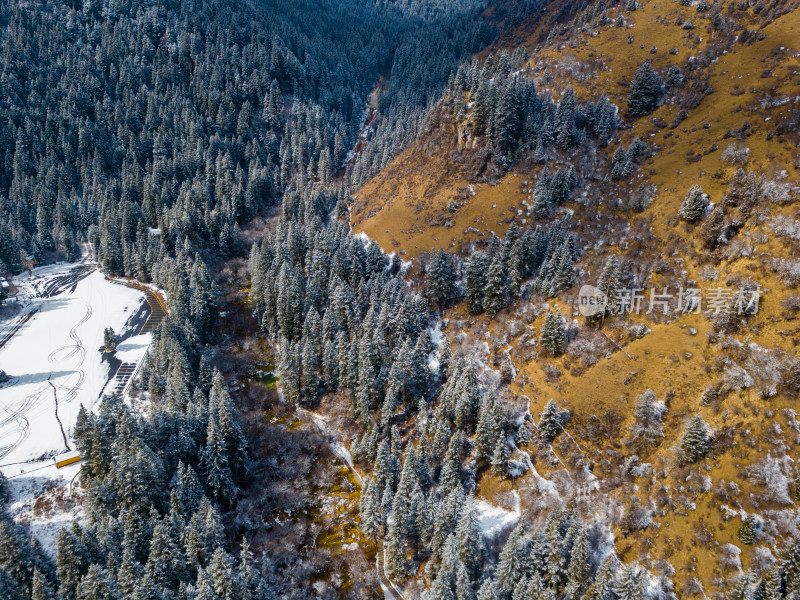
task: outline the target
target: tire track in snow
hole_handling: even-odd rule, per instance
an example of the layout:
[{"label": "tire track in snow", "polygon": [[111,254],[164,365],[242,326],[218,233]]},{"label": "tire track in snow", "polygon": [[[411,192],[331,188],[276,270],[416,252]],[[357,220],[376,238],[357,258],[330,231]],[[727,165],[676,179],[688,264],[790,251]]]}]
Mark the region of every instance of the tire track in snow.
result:
[{"label": "tire track in snow", "polygon": [[77,382],[71,385],[65,385],[61,383],[55,383],[56,387],[60,390],[66,392],[61,401],[64,404],[68,404],[77,397],[78,393],[86,379],[86,374],[84,370],[80,368],[84,363],[86,356],[86,351],[81,339],[76,331],[92,317],[93,311],[92,306],[86,302],[86,311],[82,318],[70,329],[69,337],[75,344],[64,346],[52,352],[47,359],[51,362],[57,362],[59,353],[66,349],[71,349],[68,353],[61,358],[61,360],[66,360],[78,355],[80,356],[75,372],[78,376]]}]

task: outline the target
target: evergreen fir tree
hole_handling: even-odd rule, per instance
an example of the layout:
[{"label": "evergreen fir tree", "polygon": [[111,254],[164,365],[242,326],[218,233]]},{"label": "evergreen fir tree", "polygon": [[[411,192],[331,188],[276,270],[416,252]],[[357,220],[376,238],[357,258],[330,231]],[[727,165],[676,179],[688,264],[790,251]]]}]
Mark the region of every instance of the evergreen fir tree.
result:
[{"label": "evergreen fir tree", "polygon": [[683,437],[680,444],[680,457],[683,462],[692,463],[703,457],[707,453],[710,448],[710,438],[706,422],[698,415],[697,415],[690,420],[685,429]]},{"label": "evergreen fir tree", "polygon": [[490,460],[498,443],[498,439],[502,437],[502,425],[500,421],[500,414],[496,399],[492,392],[482,398],[476,430],[475,445],[475,456],[477,464],[481,466]]},{"label": "evergreen fir tree", "polygon": [[440,478],[440,484],[444,490],[448,491],[461,486],[462,469],[461,450],[461,439],[459,435],[455,435],[451,437],[443,463]]},{"label": "evergreen fir tree", "polygon": [[428,267],[427,278],[427,290],[429,299],[435,304],[442,305],[456,296],[456,269],[453,257],[442,248],[437,252],[435,252]]},{"label": "evergreen fir tree", "polygon": [[572,546],[567,573],[567,583],[565,591],[565,595],[571,600],[579,600],[588,587],[591,580],[592,571],[591,564],[591,557],[585,531],[581,527]]},{"label": "evergreen fir tree", "polygon": [[751,514],[746,517],[737,532],[737,537],[739,541],[746,545],[751,545],[754,543],[759,532],[759,527],[760,523],[757,517]]},{"label": "evergreen fir tree", "polygon": [[513,591],[522,568],[524,557],[522,549],[527,529],[525,522],[522,519],[509,536],[499,555],[498,563],[495,576],[496,593],[501,597],[505,597]]},{"label": "evergreen fir tree", "polygon": [[502,255],[498,252],[491,261],[485,286],[483,306],[487,314],[492,318],[498,314],[501,310],[507,306],[510,301],[510,294],[509,283],[506,269],[502,259]]},{"label": "evergreen fir tree", "polygon": [[617,311],[620,303],[620,289],[621,291],[619,261],[615,255],[611,255],[606,262],[597,285],[598,289],[606,296],[606,308],[604,314],[612,314]]},{"label": "evergreen fir tree", "polygon": [[502,435],[497,438],[491,459],[491,466],[493,474],[499,477],[503,477],[507,474],[510,455],[507,440]]},{"label": "evergreen fir tree", "polygon": [[466,269],[466,297],[467,307],[471,315],[483,313],[486,308],[484,300],[487,284],[487,274],[489,267],[489,262],[485,254],[480,251],[476,251],[471,257]]},{"label": "evergreen fir tree", "polygon": [[705,215],[707,206],[707,201],[700,186],[695,185],[691,187],[687,195],[684,199],[678,212],[680,218],[690,223],[695,223],[702,219]]},{"label": "evergreen fir tree", "polygon": [[628,112],[633,117],[637,117],[644,116],[651,113],[658,105],[663,94],[663,83],[652,67],[650,60],[648,59],[638,69],[631,84],[630,91],[628,98]]},{"label": "evergreen fir tree", "polygon": [[615,593],[619,600],[644,600],[646,596],[644,584],[641,577],[634,566],[629,566],[624,567],[618,577],[618,580],[614,588]]},{"label": "evergreen fir tree", "polygon": [[556,356],[562,352],[565,339],[565,333],[562,318],[558,315],[549,311],[545,317],[540,336],[539,342],[544,351],[552,356]]},{"label": "evergreen fir tree", "polygon": [[540,416],[538,427],[539,435],[545,443],[551,443],[554,438],[560,433],[562,429],[559,409],[553,399],[549,400]]}]

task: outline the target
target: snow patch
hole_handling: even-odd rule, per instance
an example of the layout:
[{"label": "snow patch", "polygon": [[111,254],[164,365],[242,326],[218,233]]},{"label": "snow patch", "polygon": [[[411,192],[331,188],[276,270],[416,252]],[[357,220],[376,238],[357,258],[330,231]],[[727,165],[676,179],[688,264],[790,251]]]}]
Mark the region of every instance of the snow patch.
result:
[{"label": "snow patch", "polygon": [[520,498],[519,494],[516,490],[512,492],[515,499],[513,510],[507,510],[489,503],[484,500],[476,500],[474,504],[478,517],[478,525],[485,540],[490,541],[498,538],[504,532],[516,525],[520,517]]}]

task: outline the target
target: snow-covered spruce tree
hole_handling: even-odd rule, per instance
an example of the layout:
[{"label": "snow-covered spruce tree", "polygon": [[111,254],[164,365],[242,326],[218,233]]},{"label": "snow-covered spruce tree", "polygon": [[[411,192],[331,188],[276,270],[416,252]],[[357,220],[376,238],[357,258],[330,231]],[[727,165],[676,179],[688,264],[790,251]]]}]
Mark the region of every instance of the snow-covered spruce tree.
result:
[{"label": "snow-covered spruce tree", "polygon": [[614,597],[615,591],[615,579],[620,567],[620,561],[612,551],[603,561],[598,568],[594,580],[588,588],[583,598],[585,600],[604,600],[610,597]]},{"label": "snow-covered spruce tree", "polygon": [[744,520],[737,532],[737,539],[744,544],[748,545],[752,545],[755,541],[759,531],[760,522],[756,516],[750,513]]},{"label": "snow-covered spruce tree", "polygon": [[500,412],[494,393],[495,392],[491,392],[482,398],[476,430],[476,435],[474,445],[476,463],[481,466],[491,459],[498,440],[503,434]]},{"label": "snow-covered spruce tree", "polygon": [[706,422],[697,414],[686,426],[682,440],[680,444],[680,461],[687,463],[691,463],[695,462],[709,451],[710,447],[710,438]]},{"label": "snow-covered spruce tree", "polygon": [[[33,576],[31,594],[31,600],[51,600],[57,597],[49,583],[42,575],[38,569],[36,569]],[[2,594],[2,585],[0,585],[0,594]]]},{"label": "snow-covered spruce tree", "polygon": [[763,600],[781,600],[785,597],[783,591],[783,577],[782,570],[779,564],[777,564],[770,568],[764,576],[762,580],[763,588]]},{"label": "snow-covered spruce tree", "polygon": [[605,314],[610,314],[615,311],[620,301],[620,291],[621,287],[620,278],[620,270],[619,261],[616,255],[611,255],[607,260],[601,273],[597,286],[600,291],[606,296],[607,302]]},{"label": "snow-covered spruce tree", "polygon": [[740,573],[734,582],[734,583],[727,596],[728,600],[751,600],[754,598],[755,584],[754,586],[755,574],[751,571],[745,571],[744,573]]},{"label": "snow-covered spruce tree", "polygon": [[474,499],[470,496],[465,503],[455,531],[455,537],[459,556],[465,567],[471,582],[479,581],[483,564],[484,546],[476,509],[474,505]]},{"label": "snow-covered spruce tree", "polygon": [[212,385],[209,395],[209,420],[216,420],[225,446],[233,475],[238,476],[243,475],[247,446],[246,439],[242,428],[240,414],[236,408],[221,374],[218,370],[214,370]]},{"label": "snow-covered spruce tree", "polygon": [[707,209],[707,199],[700,186],[695,185],[690,188],[679,209],[678,216],[682,219],[690,223],[696,223],[704,217]]},{"label": "snow-covered spruce tree", "polygon": [[540,415],[540,419],[537,427],[541,438],[546,443],[550,443],[560,432],[562,428],[559,408],[552,398],[550,399]]},{"label": "snow-covered spruce tree", "polygon": [[545,218],[550,214],[553,208],[553,201],[550,186],[550,176],[546,166],[541,173],[535,187],[533,195],[532,212],[535,217],[540,218]]},{"label": "snow-covered spruce tree", "polygon": [[444,334],[441,347],[439,354],[439,377],[442,382],[450,376],[453,358],[452,349],[448,336]]},{"label": "snow-covered spruce tree", "polygon": [[641,447],[645,448],[659,443],[664,436],[662,420],[665,406],[656,401],[656,396],[653,390],[649,389],[638,396],[635,407],[634,414],[635,423],[631,428],[630,444],[635,447]]},{"label": "snow-covered spruce tree", "polygon": [[573,542],[567,574],[567,583],[565,591],[567,597],[573,599],[579,599],[583,594],[590,584],[592,572],[590,549],[585,531],[581,526]]},{"label": "snow-covered spruce tree", "polygon": [[667,73],[665,82],[668,87],[672,88],[681,86],[683,84],[684,78],[683,74],[679,66],[674,65],[669,68]]},{"label": "snow-covered spruce tree", "polygon": [[549,311],[545,317],[540,336],[539,341],[544,351],[552,356],[556,356],[561,353],[565,342],[565,330],[561,316]]},{"label": "snow-covered spruce tree", "polygon": [[499,250],[493,257],[490,264],[485,286],[483,306],[487,314],[491,317],[496,316],[502,309],[506,307],[511,300],[507,270],[503,260],[502,254]]},{"label": "snow-covered spruce tree", "polygon": [[487,279],[487,273],[489,266],[489,262],[485,253],[481,251],[477,251],[471,257],[466,269],[466,301],[469,312],[474,315],[485,311],[484,301]]},{"label": "snow-covered spruce tree", "polygon": [[635,566],[627,565],[620,571],[614,589],[616,595],[619,600],[644,600],[646,597],[645,583]]},{"label": "snow-covered spruce tree", "polygon": [[453,256],[441,248],[439,251],[434,253],[427,270],[427,295],[431,302],[438,305],[442,305],[453,298],[456,294],[456,268]]},{"label": "snow-covered spruce tree", "polygon": [[401,534],[402,528],[390,518],[388,529],[384,542],[385,554],[385,569],[388,576],[392,578],[404,578],[408,569],[408,562]]},{"label": "snow-covered spruce tree", "polygon": [[215,500],[222,505],[228,505],[235,497],[237,489],[232,476],[230,461],[224,438],[217,420],[212,418],[209,422],[207,433],[206,445],[201,454],[201,464],[209,486]]},{"label": "snow-covered spruce tree", "polygon": [[638,69],[631,84],[630,91],[628,98],[628,111],[631,117],[638,117],[648,115],[656,109],[663,95],[663,82],[653,69],[649,58]]},{"label": "snow-covered spruce tree", "polygon": [[448,491],[461,486],[462,468],[463,470],[461,455],[462,441],[460,435],[456,434],[451,437],[443,463],[440,478],[440,485],[446,491]]},{"label": "snow-covered spruce tree", "polygon": [[800,538],[794,538],[784,553],[783,558],[783,570],[787,595],[800,591]]},{"label": "snow-covered spruce tree", "polygon": [[524,541],[527,531],[527,525],[524,519],[522,519],[509,536],[499,556],[495,577],[496,590],[500,598],[504,598],[514,590],[522,568],[523,561],[527,559],[523,552]]},{"label": "snow-covered spruce tree", "polygon": [[373,479],[368,478],[362,494],[360,498],[360,512],[361,528],[367,536],[373,539],[377,539],[381,534],[382,530],[382,521],[380,508],[382,492]]},{"label": "snow-covered spruce tree", "polygon": [[508,465],[510,457],[510,453],[507,441],[504,435],[497,436],[497,438],[491,459],[491,465],[492,473],[497,476],[502,477],[508,473]]},{"label": "snow-covered spruce tree", "polygon": [[104,351],[109,352],[116,350],[118,338],[114,331],[111,327],[106,327],[104,330]]}]

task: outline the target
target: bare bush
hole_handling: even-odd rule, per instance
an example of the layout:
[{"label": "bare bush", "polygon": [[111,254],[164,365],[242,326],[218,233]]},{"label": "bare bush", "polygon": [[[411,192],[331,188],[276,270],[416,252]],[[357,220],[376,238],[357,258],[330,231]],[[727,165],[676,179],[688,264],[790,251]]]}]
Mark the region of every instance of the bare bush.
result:
[{"label": "bare bush", "polygon": [[750,388],[753,384],[753,378],[746,370],[731,360],[724,370],[723,377],[724,384],[728,390],[737,391]]},{"label": "bare bush", "polygon": [[688,577],[683,586],[683,591],[686,596],[699,596],[704,595],[704,588],[700,580],[696,577]]},{"label": "bare bush", "polygon": [[762,197],[776,204],[787,204],[791,202],[796,191],[788,182],[780,182],[762,177],[759,179],[760,189],[760,193]]},{"label": "bare bush", "polygon": [[788,456],[781,459],[770,456],[764,458],[744,469],[745,476],[752,482],[767,488],[768,494],[768,499],[782,505],[788,505],[792,503],[789,491],[789,480],[786,474],[788,467],[789,469]]},{"label": "bare bush", "polygon": [[755,386],[762,398],[770,398],[776,395],[778,386],[782,381],[780,358],[776,351],[770,351],[760,347],[756,347],[745,364],[746,369],[751,376]]},{"label": "bare bush", "polygon": [[794,312],[800,311],[800,296],[790,296],[782,299],[781,303],[784,308],[789,311]]},{"label": "bare bush", "polygon": [[722,569],[731,570],[741,570],[741,550],[733,544],[728,543],[721,546],[720,553],[718,556],[718,564]]},{"label": "bare bush", "polygon": [[750,149],[740,142],[732,142],[721,154],[721,159],[724,164],[731,165],[746,165],[749,159]]},{"label": "bare bush", "polygon": [[714,488],[713,491],[715,498],[721,502],[729,502],[737,497],[741,494],[741,488],[736,482],[730,481],[720,480]]},{"label": "bare bush", "polygon": [[779,275],[786,285],[794,288],[800,281],[800,260],[784,258],[773,258],[770,262],[771,269]]},{"label": "bare bush", "polygon": [[800,241],[800,221],[791,218],[785,215],[778,215],[771,220],[771,227],[777,236],[788,237],[794,241]]},{"label": "bare bush", "polygon": [[766,546],[760,546],[755,548],[751,562],[751,568],[755,571],[760,574],[765,572],[771,568],[775,564],[776,560],[772,552]]},{"label": "bare bush", "polygon": [[657,402],[655,393],[652,389],[648,389],[637,397],[634,413],[635,422],[631,429],[630,444],[636,446],[651,446],[657,444],[664,437],[662,421],[667,406],[662,402]]}]

